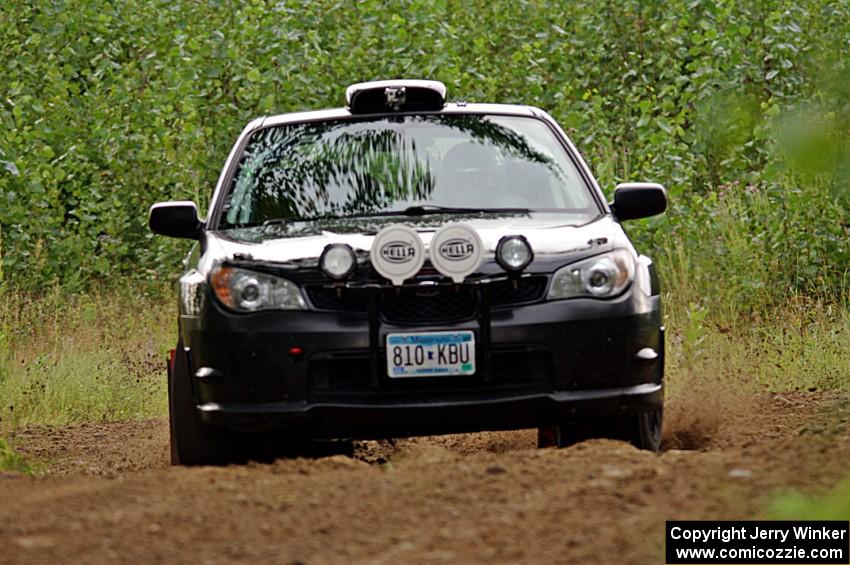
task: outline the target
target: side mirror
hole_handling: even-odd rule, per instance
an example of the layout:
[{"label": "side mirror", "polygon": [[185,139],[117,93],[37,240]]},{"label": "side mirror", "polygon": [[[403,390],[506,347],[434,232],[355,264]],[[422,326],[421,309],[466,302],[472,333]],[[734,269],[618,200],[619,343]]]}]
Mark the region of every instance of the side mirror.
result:
[{"label": "side mirror", "polygon": [[149,227],[155,233],[169,237],[197,239],[203,227],[203,223],[198,217],[198,212],[196,204],[190,201],[172,201],[155,204],[151,207],[149,217]]},{"label": "side mirror", "polygon": [[610,205],[614,214],[619,221],[649,217],[664,212],[667,204],[666,191],[662,185],[654,183],[622,183],[616,186],[614,193],[614,201]]}]

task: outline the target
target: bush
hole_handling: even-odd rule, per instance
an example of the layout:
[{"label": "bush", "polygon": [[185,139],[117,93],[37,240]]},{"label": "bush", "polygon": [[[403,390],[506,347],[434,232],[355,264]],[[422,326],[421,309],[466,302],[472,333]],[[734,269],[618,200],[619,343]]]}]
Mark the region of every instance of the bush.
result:
[{"label": "bush", "polygon": [[655,180],[668,184],[672,205],[666,217],[640,223],[632,228],[650,253],[666,253],[665,276],[699,295],[718,288],[737,305],[756,299],[778,302],[791,291],[836,296],[848,288],[847,188],[850,177],[850,70],[837,49],[850,40],[850,5],[823,0],[748,3],[675,0],[663,3],[625,2],[471,1],[460,10],[444,1],[277,2],[209,3],[156,1],[8,0],[0,10],[0,57],[4,62],[4,78],[0,83],[0,272],[12,285],[38,289],[57,284],[75,291],[121,280],[160,281],[176,271],[184,245],[152,236],[146,229],[146,210],[154,201],[187,197],[205,206],[229,147],[241,127],[256,115],[341,105],[344,86],[355,81],[400,76],[433,78],[447,82],[452,97],[472,100],[529,103],[548,109],[574,137],[608,192],[620,180]]}]

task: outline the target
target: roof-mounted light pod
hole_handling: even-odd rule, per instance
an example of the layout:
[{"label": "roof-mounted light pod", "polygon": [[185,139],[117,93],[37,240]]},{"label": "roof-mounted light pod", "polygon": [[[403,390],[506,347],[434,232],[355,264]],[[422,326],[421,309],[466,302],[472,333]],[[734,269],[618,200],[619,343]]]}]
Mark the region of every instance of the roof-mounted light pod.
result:
[{"label": "roof-mounted light pod", "polygon": [[499,265],[508,272],[521,272],[530,264],[533,259],[533,253],[529,243],[525,237],[521,235],[509,235],[501,238],[498,243],[496,250],[496,259]]},{"label": "roof-mounted light pod", "polygon": [[320,268],[325,275],[333,279],[338,280],[346,279],[352,275],[356,268],[356,256],[352,248],[346,244],[337,243],[327,245],[324,249],[319,259],[319,264]]},{"label": "roof-mounted light pod", "polygon": [[346,103],[350,111],[357,114],[376,113],[391,111],[436,111],[442,109],[445,104],[447,90],[444,84],[438,81],[422,80],[398,79],[367,82],[354,84],[346,88]]}]

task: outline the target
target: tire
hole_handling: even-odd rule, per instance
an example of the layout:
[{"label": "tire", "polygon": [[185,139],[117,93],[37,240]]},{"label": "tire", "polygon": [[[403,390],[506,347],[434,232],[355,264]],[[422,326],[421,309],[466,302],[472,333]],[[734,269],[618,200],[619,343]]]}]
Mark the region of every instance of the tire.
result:
[{"label": "tire", "polygon": [[637,414],[637,422],[634,436],[631,441],[637,448],[659,453],[661,449],[663,417],[663,407],[652,411],[641,412]]},{"label": "tire", "polygon": [[640,449],[656,452],[660,451],[661,445],[661,431],[663,419],[663,407],[656,410],[606,418],[590,418],[577,421],[566,422],[556,426],[538,429],[538,447],[544,448],[553,447],[567,447],[588,439],[602,438],[626,441]]},{"label": "tire", "polygon": [[224,465],[237,462],[236,441],[232,432],[212,428],[201,421],[196,410],[188,360],[182,342],[178,341],[168,381],[171,460],[172,465],[194,466],[199,465]]}]

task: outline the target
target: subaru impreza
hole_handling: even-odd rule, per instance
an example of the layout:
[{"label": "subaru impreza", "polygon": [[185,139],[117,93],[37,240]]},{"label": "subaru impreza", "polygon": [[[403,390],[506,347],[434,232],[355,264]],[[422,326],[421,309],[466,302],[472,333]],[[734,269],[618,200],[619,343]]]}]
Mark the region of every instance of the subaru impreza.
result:
[{"label": "subaru impreza", "polygon": [[395,80],[354,84],[346,90],[346,107],[261,117],[243,129],[224,164],[204,218],[192,201],[156,203],[150,210],[149,225],[157,234],[195,240],[179,282],[178,336],[167,370],[172,456],[174,464],[222,464],[246,459],[252,436],[283,443],[538,428],[540,446],[566,446],[589,437],[615,437],[649,450],[659,450],[663,407],[664,336],[658,279],[653,261],[636,250],[620,223],[665,211],[666,190],[656,183],[619,184],[609,204],[586,162],[560,126],[545,112],[532,106],[447,102],[445,85],[435,81]]}]

